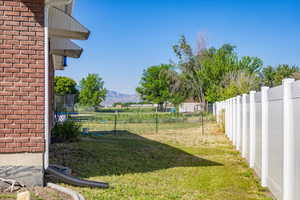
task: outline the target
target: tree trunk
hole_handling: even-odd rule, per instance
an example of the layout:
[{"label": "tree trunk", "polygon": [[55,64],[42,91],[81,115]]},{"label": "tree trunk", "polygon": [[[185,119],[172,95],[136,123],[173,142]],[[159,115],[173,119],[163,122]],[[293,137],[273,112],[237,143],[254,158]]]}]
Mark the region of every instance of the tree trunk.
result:
[{"label": "tree trunk", "polygon": [[163,103],[159,103],[158,106],[158,110],[159,112],[163,112],[163,107],[164,107]]}]

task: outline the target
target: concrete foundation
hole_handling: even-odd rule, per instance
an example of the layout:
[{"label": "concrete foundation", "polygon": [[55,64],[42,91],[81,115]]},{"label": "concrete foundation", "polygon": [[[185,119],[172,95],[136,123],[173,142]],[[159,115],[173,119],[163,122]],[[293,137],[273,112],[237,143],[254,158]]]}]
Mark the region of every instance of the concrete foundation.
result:
[{"label": "concrete foundation", "polygon": [[16,154],[0,154],[0,176],[1,178],[12,179],[16,180],[23,184],[27,186],[43,186],[44,182],[43,158],[43,153],[18,153]]}]

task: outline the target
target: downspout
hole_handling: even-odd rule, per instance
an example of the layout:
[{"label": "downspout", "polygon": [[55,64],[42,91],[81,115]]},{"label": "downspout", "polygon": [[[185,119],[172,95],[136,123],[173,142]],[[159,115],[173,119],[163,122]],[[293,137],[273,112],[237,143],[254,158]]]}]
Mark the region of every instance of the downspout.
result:
[{"label": "downspout", "polygon": [[49,126],[49,33],[48,28],[49,24],[48,20],[49,16],[49,5],[45,5],[44,14],[44,57],[45,63],[44,61],[45,67],[44,73],[45,81],[45,100],[44,121],[45,141],[44,163],[44,167],[45,171],[48,168],[49,164],[49,145],[50,141]]},{"label": "downspout", "polygon": [[45,2],[44,17],[44,57],[45,63],[44,61],[45,67],[45,83],[45,99],[44,104],[45,102],[44,119],[45,142],[44,163],[44,170],[50,173],[58,178],[63,181],[76,186],[82,186],[102,188],[108,188],[109,184],[107,183],[92,181],[83,180],[72,177],[64,174],[59,171],[56,171],[53,167],[49,166],[49,146],[50,142],[49,123],[49,20],[49,9],[51,6],[68,4],[72,2],[72,0],[52,0],[54,1],[49,0]]},{"label": "downspout", "polygon": [[45,70],[44,75],[45,79],[44,84],[45,82],[45,99],[44,104],[45,102],[44,117],[44,127],[45,137],[44,164],[44,170],[48,169],[49,165],[49,150],[50,140],[49,119],[49,10],[50,6],[56,6],[69,4],[73,1],[71,0],[47,0],[49,1],[45,1],[44,16],[44,60]]}]

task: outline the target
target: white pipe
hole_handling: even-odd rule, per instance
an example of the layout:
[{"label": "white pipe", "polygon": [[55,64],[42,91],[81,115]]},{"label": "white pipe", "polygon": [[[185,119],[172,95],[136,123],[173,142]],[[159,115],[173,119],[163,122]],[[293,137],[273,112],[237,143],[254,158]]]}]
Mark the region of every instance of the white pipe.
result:
[{"label": "white pipe", "polygon": [[59,185],[52,183],[47,183],[47,187],[49,187],[55,190],[59,191],[68,195],[72,197],[73,200],[85,200],[85,198],[80,194],[68,188],[63,187]]},{"label": "white pipe", "polygon": [[44,162],[44,169],[47,169],[49,165],[49,142],[50,138],[49,129],[49,41],[48,26],[48,22],[49,6],[47,5],[45,6],[44,15],[44,25],[45,23],[44,32],[44,55],[45,63],[44,61],[45,67],[45,76],[44,74],[45,82],[45,102],[44,119],[45,143]]}]

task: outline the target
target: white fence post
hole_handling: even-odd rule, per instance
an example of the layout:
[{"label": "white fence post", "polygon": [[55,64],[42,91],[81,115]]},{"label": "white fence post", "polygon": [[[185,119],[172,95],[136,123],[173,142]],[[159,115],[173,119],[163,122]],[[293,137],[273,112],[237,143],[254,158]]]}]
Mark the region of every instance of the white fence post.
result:
[{"label": "white fence post", "polygon": [[247,94],[243,94],[242,97],[242,157],[246,158],[247,148],[247,122],[248,124],[247,119],[247,101],[246,103],[247,98]]},{"label": "white fence post", "polygon": [[234,135],[235,133],[234,134],[235,130],[235,114],[234,110],[235,112],[234,105],[235,101],[234,103],[234,98],[232,98],[232,134],[231,138],[232,136],[231,140],[233,144],[234,139]]},{"label": "white fence post", "polygon": [[241,124],[242,120],[241,119],[241,96],[237,96],[236,98],[237,114],[237,119],[236,121],[237,125],[236,140],[236,148],[237,150],[241,150],[241,128],[242,128]]},{"label": "white fence post", "polygon": [[235,141],[236,135],[236,99],[234,96],[233,101],[233,131],[232,142],[235,147],[235,143],[236,139]]},{"label": "white fence post", "polygon": [[250,159],[249,164],[252,169],[254,166],[255,161],[256,145],[256,135],[255,131],[256,127],[255,120],[256,122],[255,116],[256,118],[256,111],[255,106],[256,108],[255,101],[255,91],[251,91],[250,94]]},{"label": "white fence post", "polygon": [[221,121],[221,102],[218,102],[218,122],[220,125]]},{"label": "white fence post", "polygon": [[227,114],[228,116],[228,110],[227,105],[228,107],[227,102],[227,100],[224,101],[225,107],[225,113],[224,117],[225,127],[225,131],[227,137],[228,135],[228,119]]},{"label": "white fence post", "polygon": [[261,163],[262,161],[261,172],[261,182],[263,187],[267,187],[268,186],[267,182],[268,176],[268,161],[269,163],[268,148],[269,144],[268,142],[269,138],[268,115],[269,110],[268,93],[269,87],[262,87],[261,89],[261,93],[262,113],[262,156]]},{"label": "white fence post", "polygon": [[292,84],[294,81],[294,79],[284,79],[283,82],[283,128],[283,138],[284,142],[283,161],[284,159],[283,168],[283,200],[295,200],[295,133],[293,129],[293,125],[294,121],[293,117],[293,113],[292,90]]},{"label": "white fence post", "polygon": [[216,108],[216,103],[213,103],[213,114],[216,118],[216,109],[215,106]]},{"label": "white fence post", "polygon": [[218,102],[217,106],[218,104],[218,124],[220,124],[221,120],[221,102]]},{"label": "white fence post", "polygon": [[216,117],[215,115],[217,123],[219,123],[219,119],[218,114],[219,110],[218,112],[218,102],[216,102]]},{"label": "white fence post", "polygon": [[228,135],[227,135],[229,139],[230,137],[230,100],[227,100],[227,108],[228,112],[227,117],[228,131]]},{"label": "white fence post", "polygon": [[229,112],[228,117],[229,131],[229,135],[228,136],[230,140],[231,138],[231,130],[232,132],[231,126],[232,128],[231,123],[231,99],[228,99],[228,108]]},{"label": "white fence post", "polygon": [[229,105],[230,109],[230,114],[229,118],[230,122],[230,131],[229,135],[230,141],[232,141],[233,135],[233,102],[232,98],[228,100],[230,101],[229,102],[230,106]]},{"label": "white fence post", "polygon": [[234,132],[233,143],[235,147],[236,145],[237,130],[237,99],[238,98],[234,97]]}]

